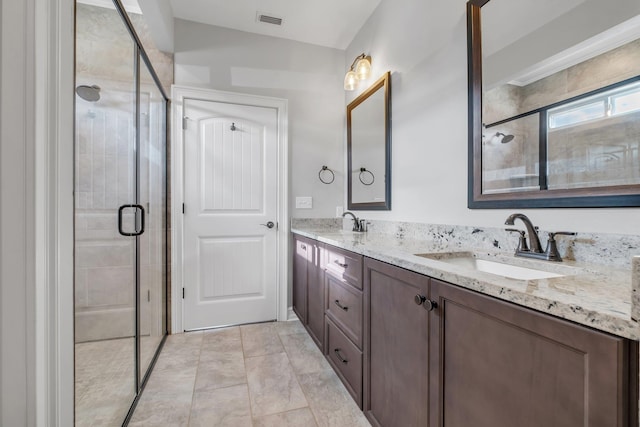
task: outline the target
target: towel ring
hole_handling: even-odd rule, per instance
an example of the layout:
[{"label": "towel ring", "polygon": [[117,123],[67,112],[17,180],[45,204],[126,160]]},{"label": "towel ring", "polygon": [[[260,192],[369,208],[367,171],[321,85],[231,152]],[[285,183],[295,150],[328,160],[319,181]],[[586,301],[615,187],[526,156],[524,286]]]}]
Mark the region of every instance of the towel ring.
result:
[{"label": "towel ring", "polygon": [[[333,171],[327,166],[323,165],[321,170],[319,171],[318,176],[320,181],[324,184],[329,184],[333,183],[335,179],[335,175]],[[322,175],[324,171],[328,171],[331,175],[330,180],[325,180]]]},{"label": "towel ring", "polygon": [[[363,167],[364,168],[360,168],[359,179],[361,183],[367,186],[371,185],[375,182],[375,178],[374,174],[370,171]],[[366,183],[363,179],[363,175],[366,176],[366,172],[367,173],[371,175],[371,181]]]}]

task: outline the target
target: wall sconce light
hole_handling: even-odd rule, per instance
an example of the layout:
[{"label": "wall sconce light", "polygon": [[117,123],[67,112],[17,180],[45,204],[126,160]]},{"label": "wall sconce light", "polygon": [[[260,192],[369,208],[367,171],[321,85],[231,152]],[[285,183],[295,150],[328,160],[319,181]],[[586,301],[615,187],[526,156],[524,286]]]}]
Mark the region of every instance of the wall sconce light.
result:
[{"label": "wall sconce light", "polygon": [[349,71],[346,73],[344,81],[344,90],[351,91],[355,90],[360,80],[365,80],[369,78],[371,71],[371,57],[366,55],[363,52],[361,55],[357,56],[351,65]]}]

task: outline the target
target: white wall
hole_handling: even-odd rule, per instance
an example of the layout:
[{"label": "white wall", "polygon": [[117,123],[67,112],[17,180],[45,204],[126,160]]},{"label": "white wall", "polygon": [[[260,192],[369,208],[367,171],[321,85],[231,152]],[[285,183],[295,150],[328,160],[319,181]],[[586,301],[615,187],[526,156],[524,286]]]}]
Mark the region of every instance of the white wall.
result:
[{"label": "white wall", "polygon": [[138,0],[142,12],[149,29],[150,34],[156,47],[163,52],[173,52],[174,46],[174,27],[173,12],[169,0]]},{"label": "white wall", "polygon": [[[292,217],[326,217],[335,215],[335,207],[343,205],[344,177],[344,164],[343,153],[345,117],[344,95],[342,87],[344,74],[344,51],[277,38],[252,34],[183,20],[175,20],[175,84],[288,99],[289,119],[290,172],[290,211]],[[327,165],[336,172],[336,180],[330,185],[322,184],[317,177],[322,165]],[[313,196],[313,209],[295,209],[295,196]]]},{"label": "white wall", "polygon": [[[501,227],[511,210],[468,210],[467,205],[467,79],[466,38],[466,0],[435,0],[428,2],[412,0],[382,0],[381,4],[355,38],[346,51],[346,62],[350,63],[362,51],[371,55],[373,68],[371,83],[389,69],[392,73],[392,210],[388,212],[362,212],[364,218],[420,222]],[[557,209],[517,210],[524,212],[542,229],[634,234],[640,234],[640,209]],[[346,94],[345,105],[360,92]]]},{"label": "white wall", "polygon": [[[34,318],[35,314],[34,277],[35,271],[29,260],[34,258],[33,226],[34,222],[34,133],[24,112],[33,111],[32,92],[28,85],[33,82],[32,58],[25,57],[24,52],[33,51],[28,36],[33,30],[33,16],[29,16],[26,4],[33,6],[33,1],[23,2],[5,1],[2,5],[2,52],[0,92],[0,118],[2,126],[0,130],[0,233],[2,237],[0,249],[0,331],[1,352],[0,378],[2,382],[0,397],[0,424],[4,426],[35,425],[35,356],[33,347],[35,336]],[[22,61],[8,61],[9,58],[22,58]]]},{"label": "white wall", "polygon": [[0,5],[0,197],[0,426],[73,425],[73,248],[72,244],[73,122],[73,0],[25,0],[20,2],[3,0]]}]

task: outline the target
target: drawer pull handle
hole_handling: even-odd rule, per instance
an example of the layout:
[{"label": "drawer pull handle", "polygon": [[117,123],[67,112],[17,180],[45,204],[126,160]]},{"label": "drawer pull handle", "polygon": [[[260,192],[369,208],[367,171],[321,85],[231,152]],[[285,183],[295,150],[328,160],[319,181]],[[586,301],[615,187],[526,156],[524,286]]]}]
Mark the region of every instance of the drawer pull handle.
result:
[{"label": "drawer pull handle", "polygon": [[344,358],[343,357],[340,352],[340,349],[336,348],[334,351],[339,360],[344,364],[348,364],[348,360]]},{"label": "drawer pull handle", "polygon": [[348,266],[348,264],[344,263],[342,263],[339,261],[338,260],[334,260],[334,263],[343,268],[347,268]]},{"label": "drawer pull handle", "polygon": [[345,311],[348,311],[348,306],[345,306],[341,305],[339,300],[336,300],[334,301],[335,305],[336,305],[341,309]]},{"label": "drawer pull handle", "polygon": [[306,245],[301,245],[301,247],[300,245],[301,249],[306,251],[307,247],[306,249]]}]

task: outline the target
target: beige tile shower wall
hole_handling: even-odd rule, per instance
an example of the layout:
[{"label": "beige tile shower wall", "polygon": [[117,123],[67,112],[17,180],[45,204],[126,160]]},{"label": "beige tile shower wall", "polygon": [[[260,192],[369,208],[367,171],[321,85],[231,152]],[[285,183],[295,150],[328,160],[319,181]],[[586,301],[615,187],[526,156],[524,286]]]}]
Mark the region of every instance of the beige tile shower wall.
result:
[{"label": "beige tile shower wall", "polygon": [[131,336],[134,330],[135,276],[134,264],[135,256],[133,240],[119,235],[117,228],[117,210],[120,205],[130,203],[134,200],[134,125],[129,111],[119,111],[108,104],[110,92],[103,92],[104,104],[90,104],[78,101],[76,109],[76,174],[75,203],[76,255],[75,272],[76,342]]},{"label": "beige tile shower wall", "polygon": [[[76,75],[90,77],[100,77],[108,80],[123,81],[131,81],[133,74],[131,53],[132,40],[126,31],[118,13],[113,9],[77,4],[76,17],[77,22],[76,51]],[[140,39],[166,93],[170,94],[170,88],[173,81],[173,54],[162,52],[155,48],[142,15],[129,14]],[[143,82],[146,80],[143,75]]]},{"label": "beige tile shower wall", "polygon": [[[117,214],[118,206],[135,202],[134,159],[135,124],[134,119],[135,105],[133,81],[134,75],[132,42],[115,10],[78,4],[77,13],[77,65],[76,84],[97,85],[101,87],[101,99],[93,104],[76,97],[76,181],[75,185],[76,255],[75,287],[76,305],[76,342],[131,336],[134,332],[135,278],[135,248],[133,238],[120,236],[117,230]],[[165,190],[162,184],[162,152],[156,142],[161,128],[159,119],[164,117],[153,102],[147,110],[143,102],[140,131],[142,142],[140,150],[144,153],[140,171],[141,181],[139,199],[147,210],[145,234],[139,239],[141,296],[141,328],[143,333],[159,334],[161,326],[154,318],[164,310],[164,297],[160,285],[163,281],[166,260],[164,256],[164,230],[170,225],[163,221],[161,207]],[[130,15],[165,91],[169,92],[173,79],[173,56],[155,50],[141,15]],[[142,100],[146,101],[153,86],[150,76],[142,71],[141,78]]]},{"label": "beige tile shower wall", "polygon": [[[587,186],[620,185],[640,184],[640,113],[631,113],[616,117],[608,118],[605,123],[596,123],[557,129],[549,132],[548,139],[549,177],[549,188],[571,188]],[[616,141],[607,145],[606,141]]]}]

